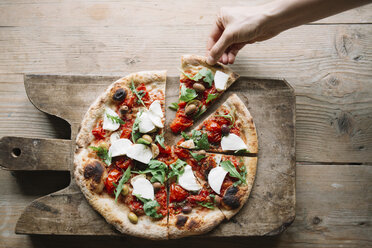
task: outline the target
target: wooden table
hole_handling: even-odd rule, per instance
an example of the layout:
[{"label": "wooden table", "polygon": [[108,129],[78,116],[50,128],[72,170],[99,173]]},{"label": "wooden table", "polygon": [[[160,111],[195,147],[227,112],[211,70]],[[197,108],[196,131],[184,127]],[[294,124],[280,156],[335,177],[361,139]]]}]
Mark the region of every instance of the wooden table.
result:
[{"label": "wooden table", "polygon": [[[287,31],[268,41],[247,46],[240,54],[233,69],[242,75],[255,77],[284,78],[295,88],[297,108],[296,113],[297,201],[296,220],[283,234],[273,237],[226,239],[188,238],[181,241],[151,242],[130,238],[58,236],[30,236],[14,234],[15,223],[25,207],[35,198],[68,186],[69,174],[64,172],[23,172],[11,173],[0,169],[0,247],[80,247],[84,245],[92,247],[172,247],[177,246],[248,247],[372,247],[372,26],[372,4],[317,22]],[[69,126],[63,121],[40,112],[28,101],[23,84],[23,73],[78,74],[122,75],[139,70],[168,69],[169,75],[177,75],[181,55],[185,53],[204,54],[207,35],[218,8],[226,4],[222,1],[101,1],[43,1],[33,2],[2,0],[0,4],[0,136],[15,136],[68,139]],[[267,1],[254,0],[245,4],[256,5]]]}]

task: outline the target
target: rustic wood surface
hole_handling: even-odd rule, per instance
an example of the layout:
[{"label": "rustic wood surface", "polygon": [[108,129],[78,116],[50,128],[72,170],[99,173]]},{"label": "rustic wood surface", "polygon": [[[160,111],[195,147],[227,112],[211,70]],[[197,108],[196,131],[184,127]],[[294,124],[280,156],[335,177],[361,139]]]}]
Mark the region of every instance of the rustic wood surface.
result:
[{"label": "rustic wood surface", "polygon": [[[186,239],[182,242],[151,243],[137,239],[14,235],[15,224],[22,211],[32,200],[65,187],[69,184],[69,174],[65,172],[8,172],[0,169],[0,247],[100,247],[110,245],[127,247],[162,246],[199,246],[277,247],[372,247],[371,208],[372,150],[372,68],[371,56],[372,4],[287,31],[268,41],[248,46],[240,54],[233,69],[242,75],[254,77],[284,77],[296,90],[296,156],[298,161],[296,175],[296,221],[281,235],[269,238],[231,239]],[[168,68],[169,73],[176,74],[180,55],[184,53],[204,54],[207,34],[217,9],[224,5],[236,5],[238,1],[194,1],[160,1],[62,1],[0,1],[0,136],[12,136],[69,139],[69,127],[65,122],[36,110],[27,98],[23,84],[23,73],[120,75],[139,70]],[[255,5],[266,1],[255,0],[243,4]]]},{"label": "rustic wood surface", "polygon": [[[237,236],[272,235],[279,233],[292,223],[295,217],[295,144],[294,136],[295,104],[294,91],[286,82],[279,80],[270,80],[241,77],[205,114],[203,118],[209,115],[233,93],[237,94],[249,109],[254,118],[259,140],[258,168],[255,183],[249,201],[231,221],[223,223],[207,235],[220,237]],[[99,216],[88,204],[72,178],[70,186],[63,190],[33,201],[26,209],[17,223],[16,230],[18,234],[117,235],[118,233]],[[41,110],[64,119],[70,123],[72,132],[72,140],[74,140],[83,116],[89,106],[106,87],[118,78],[98,76],[25,75],[25,88],[31,102]],[[75,148],[74,142],[65,140],[35,139],[28,138],[22,143],[22,138],[4,137],[0,141],[5,150],[0,156],[0,161],[5,168],[20,170],[48,169],[53,170],[65,170],[69,164],[73,170],[71,155]],[[179,77],[167,77],[166,106],[178,99]],[[170,135],[170,130],[166,129],[165,135],[167,139],[167,143],[178,140],[179,136]],[[166,118],[166,124],[174,118],[174,111],[167,109]],[[48,167],[44,165],[52,158],[54,152],[56,161]],[[14,154],[14,149],[19,149],[18,154]]]}]

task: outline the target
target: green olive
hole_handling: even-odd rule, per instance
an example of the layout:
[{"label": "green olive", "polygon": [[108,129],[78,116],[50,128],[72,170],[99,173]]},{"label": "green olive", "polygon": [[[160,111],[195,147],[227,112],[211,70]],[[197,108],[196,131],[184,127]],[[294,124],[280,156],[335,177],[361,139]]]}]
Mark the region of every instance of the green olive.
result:
[{"label": "green olive", "polygon": [[129,189],[128,185],[124,184],[122,188],[121,194],[124,196],[128,195],[129,191]]},{"label": "green olive", "polygon": [[150,135],[145,134],[145,135],[142,136],[142,140],[143,139],[149,142],[150,143],[154,142],[153,141]]},{"label": "green olive", "polygon": [[158,146],[156,144],[152,143],[151,145],[151,149],[153,156],[154,159],[158,156],[160,152]]},{"label": "green olive", "polygon": [[109,149],[109,146],[107,142],[103,141],[98,145],[101,147],[107,150]]},{"label": "green olive", "polygon": [[131,223],[136,224],[138,223],[138,218],[136,214],[132,212],[131,211],[128,215],[128,219],[129,219]]}]

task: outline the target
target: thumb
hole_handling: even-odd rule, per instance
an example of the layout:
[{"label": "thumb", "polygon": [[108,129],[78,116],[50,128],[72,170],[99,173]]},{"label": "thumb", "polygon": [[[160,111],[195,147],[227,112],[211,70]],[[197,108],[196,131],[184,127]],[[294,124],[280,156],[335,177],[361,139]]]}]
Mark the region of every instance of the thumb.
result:
[{"label": "thumb", "polygon": [[222,34],[221,36],[211,49],[208,56],[207,61],[208,64],[212,65],[216,64],[219,59],[226,50],[233,42],[233,37],[230,33],[225,30]]}]

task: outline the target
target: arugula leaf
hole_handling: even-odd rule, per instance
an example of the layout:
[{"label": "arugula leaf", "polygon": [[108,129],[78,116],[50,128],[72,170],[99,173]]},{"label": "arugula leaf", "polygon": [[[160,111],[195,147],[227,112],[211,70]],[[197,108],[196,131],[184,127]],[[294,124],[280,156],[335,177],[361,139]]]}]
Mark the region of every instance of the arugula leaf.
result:
[{"label": "arugula leaf", "polygon": [[208,135],[205,133],[200,132],[202,131],[197,130],[193,130],[191,134],[191,137],[184,132],[181,132],[182,137],[186,140],[190,140],[191,139],[193,140],[195,145],[195,149],[198,149],[205,150],[209,149],[210,145],[208,141]]},{"label": "arugula leaf", "polygon": [[235,123],[235,119],[234,116],[229,113],[230,114],[220,115],[216,115],[216,117],[222,117],[230,121],[231,123],[230,128],[233,127],[234,123]]},{"label": "arugula leaf", "polygon": [[217,98],[218,98],[219,94],[217,93],[215,94],[208,94],[207,98],[206,103],[208,103],[213,100]]},{"label": "arugula leaf", "polygon": [[172,103],[170,103],[172,104],[167,107],[170,108],[172,110],[177,111],[179,107],[178,103],[174,102]]},{"label": "arugula leaf", "polygon": [[214,77],[213,73],[210,69],[206,68],[202,68],[202,69],[198,71],[198,73],[193,76],[192,76],[189,74],[180,69],[180,70],[183,74],[184,75],[188,78],[194,81],[199,81],[202,77],[204,82],[208,83],[209,87],[211,87],[214,79]]},{"label": "arugula leaf", "polygon": [[202,206],[210,209],[214,209],[214,203],[210,202],[198,202],[196,203]]},{"label": "arugula leaf", "polygon": [[179,158],[176,162],[170,165],[171,170],[170,171],[168,174],[168,178],[170,178],[176,176],[177,176],[177,181],[180,175],[181,176],[184,172],[184,167],[188,164],[180,159]]},{"label": "arugula leaf", "polygon": [[[230,176],[238,179],[240,180],[236,182],[236,185],[242,184],[240,183],[246,184],[245,175],[246,177],[246,171],[241,174],[237,171],[235,167],[231,161],[222,161],[220,164],[222,168],[223,168],[227,171],[228,171]],[[244,165],[243,167],[245,167]]]},{"label": "arugula leaf", "polygon": [[164,144],[164,136],[159,134],[157,135],[156,135],[155,139],[158,144],[160,144],[161,147],[165,149],[166,148]]},{"label": "arugula leaf", "polygon": [[247,149],[242,149],[234,151],[234,154],[241,155],[241,154],[250,153]]},{"label": "arugula leaf", "polygon": [[106,114],[107,118],[109,118],[112,122],[121,124],[125,124],[125,122],[123,120],[116,116],[111,115],[107,113]]},{"label": "arugula leaf", "polygon": [[143,208],[146,215],[151,217],[154,218],[160,218],[164,216],[162,214],[158,214],[157,211],[156,207],[160,206],[158,202],[155,200],[151,200],[140,197],[142,196],[136,195],[135,195],[138,199],[144,203],[144,204]]},{"label": "arugula leaf", "polygon": [[203,106],[202,107],[198,109],[198,111],[193,117],[194,119],[198,119],[206,110],[206,108],[207,107]]},{"label": "arugula leaf", "polygon": [[181,135],[185,140],[189,140],[191,138],[183,131],[182,130]]},{"label": "arugula leaf", "polygon": [[129,166],[126,171],[123,174],[120,180],[119,181],[118,185],[114,184],[115,188],[114,192],[115,196],[115,202],[117,202],[117,200],[123,188],[124,183],[125,183],[129,180],[131,173],[131,169]]},{"label": "arugula leaf", "polygon": [[[244,183],[246,182],[246,178],[247,172],[246,166],[244,164],[242,159],[241,158],[239,167],[240,173],[240,174],[242,177],[244,181]],[[241,183],[236,183],[238,182],[240,181],[238,181],[233,184],[235,185],[233,186],[237,186],[239,184]]]},{"label": "arugula leaf", "polygon": [[197,81],[201,78],[203,78],[203,81],[207,83],[208,83],[209,87],[211,87],[214,79],[214,77],[213,73],[210,69],[204,68],[200,70],[199,71],[194,77],[196,80]]},{"label": "arugula leaf", "polygon": [[141,90],[139,91],[137,91],[136,86],[135,88],[134,83],[132,79],[130,87],[131,91],[135,94],[137,98],[137,102],[142,104],[145,108],[146,106],[142,100],[142,98],[145,94],[145,92]]},{"label": "arugula leaf", "polygon": [[163,184],[165,180],[166,173],[168,170],[168,168],[166,164],[158,160],[153,159],[151,159],[146,170],[142,171],[134,172],[137,173],[142,174],[151,173],[152,175],[151,181],[152,183],[157,181]]},{"label": "arugula leaf", "polygon": [[142,111],[140,111],[135,120],[132,127],[132,131],[131,135],[133,143],[136,143],[136,140],[140,138],[141,136],[140,132],[139,131],[139,125],[140,119],[138,118],[142,115]]},{"label": "arugula leaf", "polygon": [[205,155],[197,153],[194,153],[190,151],[191,156],[196,160],[199,161],[203,159],[204,157],[205,159]]},{"label": "arugula leaf", "polygon": [[192,138],[196,147],[195,148],[197,149],[208,150],[210,146],[209,142],[208,141],[208,135],[205,133],[202,134],[201,131],[197,130],[193,130],[192,133]]},{"label": "arugula leaf", "polygon": [[181,95],[179,99],[179,100],[184,102],[188,102],[192,100],[197,97],[197,94],[195,90],[193,89],[188,88],[183,84],[181,88]]},{"label": "arugula leaf", "polygon": [[109,166],[111,163],[112,158],[111,157],[106,148],[100,147],[89,146],[89,148],[96,152],[97,156],[100,158]]}]

